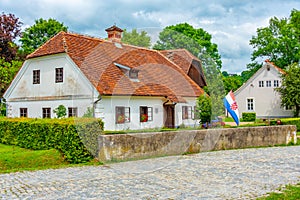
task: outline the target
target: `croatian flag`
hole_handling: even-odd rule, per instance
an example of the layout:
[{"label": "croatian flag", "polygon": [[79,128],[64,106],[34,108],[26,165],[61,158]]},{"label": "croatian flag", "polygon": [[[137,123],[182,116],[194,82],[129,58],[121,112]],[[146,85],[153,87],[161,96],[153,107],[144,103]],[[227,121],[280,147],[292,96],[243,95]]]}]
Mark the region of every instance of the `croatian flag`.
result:
[{"label": "croatian flag", "polygon": [[227,110],[230,114],[236,123],[238,125],[239,125],[239,121],[238,106],[235,99],[234,95],[232,91],[230,91],[226,96],[223,101],[224,101],[224,105]]}]

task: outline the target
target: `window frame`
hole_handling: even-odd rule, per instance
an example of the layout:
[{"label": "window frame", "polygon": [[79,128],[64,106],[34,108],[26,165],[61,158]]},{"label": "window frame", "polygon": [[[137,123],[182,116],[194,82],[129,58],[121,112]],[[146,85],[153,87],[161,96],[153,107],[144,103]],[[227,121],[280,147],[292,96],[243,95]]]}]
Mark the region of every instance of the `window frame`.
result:
[{"label": "window frame", "polygon": [[[273,83],[274,88],[280,87],[279,86],[279,80],[274,80]],[[275,83],[276,83],[276,84],[275,85]]]},{"label": "window frame", "polygon": [[264,87],[264,81],[259,81],[259,87]]},{"label": "window frame", "polygon": [[[249,111],[254,111],[255,110],[254,103],[254,98],[247,98],[246,101],[246,110]],[[252,100],[252,102],[249,102],[249,100]]]},{"label": "window frame", "polygon": [[78,117],[78,108],[76,107],[68,107],[68,117]]},{"label": "window frame", "polygon": [[20,107],[20,117],[28,117],[28,108],[26,108],[22,107],[21,109]]},{"label": "window frame", "polygon": [[42,118],[51,118],[51,108],[49,107],[46,107],[42,108]]},{"label": "window frame", "polygon": [[40,84],[40,70],[33,70],[33,77],[32,75],[33,79],[33,84]]},{"label": "window frame", "polygon": [[[140,118],[140,122],[144,122],[153,121],[153,107],[144,106],[140,106],[140,116],[139,114]],[[147,115],[145,116],[142,115]]]},{"label": "window frame", "polygon": [[267,80],[266,83],[266,87],[272,87],[272,83],[271,80]]},{"label": "window frame", "polygon": [[[116,106],[115,109],[115,122],[116,124],[120,124],[129,123],[130,121],[130,107],[120,106]],[[123,118],[121,117],[123,114]]]},{"label": "window frame", "polygon": [[193,115],[193,119],[197,120],[200,119],[200,114],[197,113],[200,113],[200,110],[197,109],[197,106],[194,106]]},{"label": "window frame", "polygon": [[55,68],[55,83],[62,83],[64,78],[63,77],[64,75],[63,70],[64,72],[63,67],[58,67],[60,68]]},{"label": "window frame", "polygon": [[188,119],[193,119],[192,114],[192,106],[182,106],[182,118],[183,120]]}]

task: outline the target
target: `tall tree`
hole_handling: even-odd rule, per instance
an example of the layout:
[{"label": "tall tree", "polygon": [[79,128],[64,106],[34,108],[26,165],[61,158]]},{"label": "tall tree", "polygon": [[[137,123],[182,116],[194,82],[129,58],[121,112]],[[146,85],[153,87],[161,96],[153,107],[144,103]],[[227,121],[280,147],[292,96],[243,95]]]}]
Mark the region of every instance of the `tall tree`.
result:
[{"label": "tall tree", "polygon": [[217,45],[211,42],[212,37],[210,34],[201,28],[197,29],[187,23],[183,23],[179,24],[166,27],[159,35],[159,39],[153,48],[159,50],[170,49],[185,48],[197,57],[204,52],[210,55],[211,58],[216,62],[219,69],[221,69],[222,63],[220,54],[219,54]]},{"label": "tall tree", "polygon": [[261,58],[267,58],[274,63],[279,67],[283,69],[292,63],[300,61],[300,25],[300,11],[293,9],[291,13],[289,18],[285,18],[279,19],[275,17],[271,18],[269,22],[269,26],[262,28],[257,28],[257,35],[252,37],[250,41],[250,45],[252,45],[254,49],[251,60],[254,61],[254,65],[248,65],[248,68],[252,69],[257,63],[256,59]]},{"label": "tall tree", "polygon": [[142,31],[139,33],[138,34],[137,29],[133,29],[131,32],[127,32],[126,28],[123,33],[122,42],[128,44],[134,45],[136,46],[150,48],[151,42],[151,40],[150,36],[148,36],[146,31]]},{"label": "tall tree", "polygon": [[22,22],[19,21],[19,18],[15,17],[15,15],[11,14],[6,14],[2,13],[0,17],[0,58],[4,58],[8,62],[14,59],[15,59],[17,52],[18,47],[17,46],[14,42],[15,39],[21,35],[21,28]]},{"label": "tall tree", "polygon": [[220,71],[222,63],[218,52],[217,45],[211,42],[211,35],[202,29],[201,28],[197,29],[186,23],[166,27],[159,35],[159,41],[155,44],[153,48],[159,50],[172,49],[176,49],[185,48],[202,61],[202,64],[206,78],[207,84],[208,86],[204,89],[210,96],[212,104],[212,117],[216,117],[222,114],[224,110],[223,105],[222,99],[224,98],[225,94],[224,88],[222,80],[222,75]]},{"label": "tall tree", "polygon": [[293,108],[295,117],[298,117],[300,112],[300,78],[299,80],[300,74],[300,67],[299,63],[295,63],[287,67],[286,74],[282,75],[282,85],[278,88],[275,89],[281,94],[281,106],[283,107],[287,106]]},{"label": "tall tree", "polygon": [[[196,117],[200,118],[200,123],[202,124],[206,124],[211,122],[212,112],[212,103],[210,97],[205,93],[201,95],[197,98],[197,103],[196,108],[199,112],[194,113],[199,116]],[[206,127],[208,127],[207,125]]]},{"label": "tall tree", "polygon": [[5,59],[1,58],[0,59],[0,96],[1,98],[7,88],[20,68],[22,64],[22,61],[17,61],[13,60],[10,62],[6,62]]},{"label": "tall tree", "polygon": [[242,77],[238,75],[233,75],[235,76],[223,76],[223,81],[225,92],[227,93],[232,90],[233,91],[235,91],[243,84]]},{"label": "tall tree", "polygon": [[25,29],[20,40],[22,44],[21,46],[25,54],[29,54],[31,53],[43,44],[48,40],[59,32],[62,31],[67,31],[68,28],[62,23],[58,22],[57,20],[53,19],[51,19],[45,20],[41,18],[37,20],[35,20],[35,24],[30,27]]}]

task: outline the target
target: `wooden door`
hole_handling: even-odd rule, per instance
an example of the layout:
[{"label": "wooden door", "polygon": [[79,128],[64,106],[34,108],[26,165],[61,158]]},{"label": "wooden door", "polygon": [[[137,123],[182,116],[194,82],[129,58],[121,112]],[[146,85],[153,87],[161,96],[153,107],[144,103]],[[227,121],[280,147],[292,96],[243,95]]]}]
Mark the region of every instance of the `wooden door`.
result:
[{"label": "wooden door", "polygon": [[175,118],[174,113],[175,115],[174,108],[176,106],[172,105],[164,105],[165,115],[165,121],[164,126],[170,128],[174,128],[175,126]]}]

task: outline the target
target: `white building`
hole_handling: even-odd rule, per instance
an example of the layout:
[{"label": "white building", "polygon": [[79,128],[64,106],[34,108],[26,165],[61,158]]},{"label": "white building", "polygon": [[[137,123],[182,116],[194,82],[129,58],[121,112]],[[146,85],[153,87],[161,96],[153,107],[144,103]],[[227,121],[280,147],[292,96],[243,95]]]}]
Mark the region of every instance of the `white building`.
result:
[{"label": "white building", "polygon": [[242,117],[242,112],[255,112],[258,118],[276,118],[289,117],[293,116],[291,109],[281,107],[281,103],[280,94],[274,90],[281,85],[281,75],[285,73],[284,71],[276,66],[268,60],[266,60],[266,63],[245,83],[236,91],[234,92],[235,96],[239,109],[239,116]]},{"label": "white building", "polygon": [[205,79],[200,61],[185,50],[178,50],[163,52],[122,44],[120,41],[122,30],[115,26],[105,29],[108,33],[108,40],[96,38],[75,34],[61,32],[55,36],[27,57],[25,62],[10,86],[4,94],[7,104],[7,117],[52,118],[56,117],[53,110],[63,104],[67,109],[68,116],[83,116],[89,108],[93,110],[94,116],[103,120],[105,124],[105,130],[137,129],[161,127],[176,127],[182,124],[189,126],[198,124],[198,120],[194,119],[194,108],[196,104],[196,98],[203,93],[202,87],[206,85]]}]

